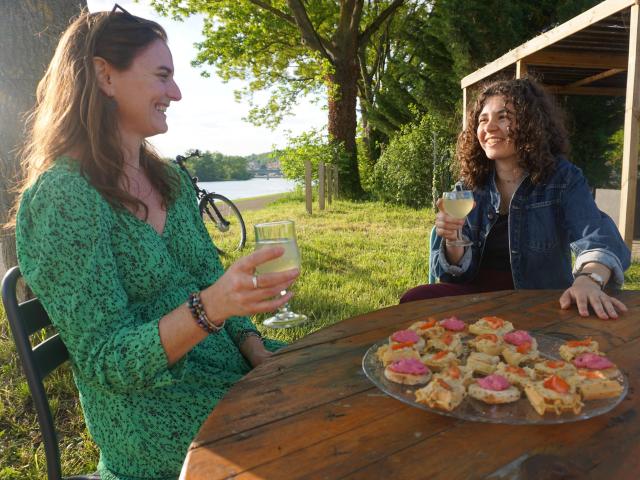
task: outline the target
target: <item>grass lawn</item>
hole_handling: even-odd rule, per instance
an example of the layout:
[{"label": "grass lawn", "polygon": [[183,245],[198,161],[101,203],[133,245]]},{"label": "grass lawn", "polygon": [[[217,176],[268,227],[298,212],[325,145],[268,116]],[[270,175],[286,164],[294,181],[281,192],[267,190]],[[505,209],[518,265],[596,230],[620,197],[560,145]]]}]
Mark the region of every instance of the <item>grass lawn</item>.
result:
[{"label": "grass lawn", "polygon": [[[416,210],[370,202],[357,203],[337,200],[323,212],[315,210],[313,216],[308,216],[300,199],[293,195],[261,210],[243,212],[248,229],[249,243],[244,253],[250,252],[253,240],[252,224],[289,218],[295,220],[303,264],[301,277],[294,286],[295,296],[292,302],[292,308],[309,316],[310,320],[306,325],[288,330],[262,331],[267,335],[287,341],[293,341],[309,333],[348,317],[397,303],[402,292],[427,280],[428,235],[433,221],[433,213],[429,210]],[[40,442],[37,423],[25,380],[20,370],[4,313],[0,307],[0,480],[46,478],[44,452]],[[58,431],[62,438],[63,473],[67,475],[93,471],[97,462],[98,452],[85,430],[72,378],[68,370],[52,375],[47,382]],[[634,264],[627,273],[627,289],[640,289],[640,264]],[[259,327],[263,316],[256,319]]]}]

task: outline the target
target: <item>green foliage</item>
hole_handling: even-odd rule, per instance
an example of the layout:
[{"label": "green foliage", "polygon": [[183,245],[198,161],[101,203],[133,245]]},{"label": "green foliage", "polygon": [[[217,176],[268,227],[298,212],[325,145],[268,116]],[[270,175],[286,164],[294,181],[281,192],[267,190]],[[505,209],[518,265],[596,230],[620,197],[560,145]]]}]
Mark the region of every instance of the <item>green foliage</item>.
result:
[{"label": "green foliage", "polygon": [[563,105],[568,115],[571,144],[571,160],[583,170],[592,187],[608,187],[619,188],[619,178],[621,166],[621,148],[617,162],[611,162],[612,156],[616,155],[616,138],[621,142],[623,136],[615,137],[616,132],[621,130],[624,120],[624,97],[599,97],[565,96]]},{"label": "green foliage", "polygon": [[253,177],[248,170],[247,166],[248,162],[247,158],[238,156],[226,156],[218,152],[211,152],[207,151],[202,153],[201,157],[192,157],[187,162],[188,169],[201,181],[245,180]]},{"label": "green foliage", "polygon": [[325,129],[312,129],[297,136],[288,138],[288,146],[284,149],[278,152],[281,168],[285,177],[304,183],[305,173],[305,161],[310,161],[312,168],[312,178],[317,181],[318,175],[318,166],[321,161],[327,164],[339,164],[340,159],[346,155],[340,144],[330,141]]},{"label": "green foliage", "polygon": [[375,166],[372,181],[374,192],[382,200],[414,207],[432,206],[444,188],[448,188],[450,183],[449,166],[453,151],[454,141],[449,129],[429,115],[424,115],[419,123],[407,125],[393,138]]}]

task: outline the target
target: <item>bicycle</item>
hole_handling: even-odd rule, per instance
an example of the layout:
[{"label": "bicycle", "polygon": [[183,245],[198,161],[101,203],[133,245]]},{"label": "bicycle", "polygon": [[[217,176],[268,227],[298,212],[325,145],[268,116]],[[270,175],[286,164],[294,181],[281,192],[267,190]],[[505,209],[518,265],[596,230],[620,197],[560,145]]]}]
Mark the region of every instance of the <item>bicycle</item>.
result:
[{"label": "bicycle", "polygon": [[[186,156],[177,155],[174,161],[189,177],[198,199],[199,210],[207,229],[212,234],[214,246],[221,255],[241,250],[246,242],[246,227],[240,211],[232,201],[223,195],[207,191],[199,187],[197,177],[191,175],[185,164],[188,159],[194,157],[201,157],[200,152],[197,150]],[[209,228],[209,223],[213,223],[213,228]]]}]

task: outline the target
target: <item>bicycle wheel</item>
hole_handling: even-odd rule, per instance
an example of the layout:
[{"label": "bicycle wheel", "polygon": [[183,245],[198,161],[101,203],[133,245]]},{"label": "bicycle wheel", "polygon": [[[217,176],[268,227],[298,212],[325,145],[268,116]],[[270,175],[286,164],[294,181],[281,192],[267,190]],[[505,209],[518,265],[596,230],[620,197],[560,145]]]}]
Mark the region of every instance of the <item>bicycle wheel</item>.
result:
[{"label": "bicycle wheel", "polygon": [[244,247],[246,240],[246,229],[245,224],[240,212],[233,202],[222,195],[214,193],[209,193],[200,200],[199,207],[200,213],[217,249],[220,254],[225,254],[240,250]]}]

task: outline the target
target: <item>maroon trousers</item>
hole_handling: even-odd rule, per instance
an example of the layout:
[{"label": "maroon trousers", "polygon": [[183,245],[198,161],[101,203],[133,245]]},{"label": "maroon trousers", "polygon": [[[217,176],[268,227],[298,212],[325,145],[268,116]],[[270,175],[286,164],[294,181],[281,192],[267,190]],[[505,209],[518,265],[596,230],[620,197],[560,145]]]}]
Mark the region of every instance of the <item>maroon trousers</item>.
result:
[{"label": "maroon trousers", "polygon": [[421,285],[413,288],[404,293],[400,299],[400,303],[405,303],[413,301],[477,293],[493,291],[514,289],[511,272],[488,270],[481,270],[475,279],[470,283],[455,284],[453,283],[441,283]]}]

